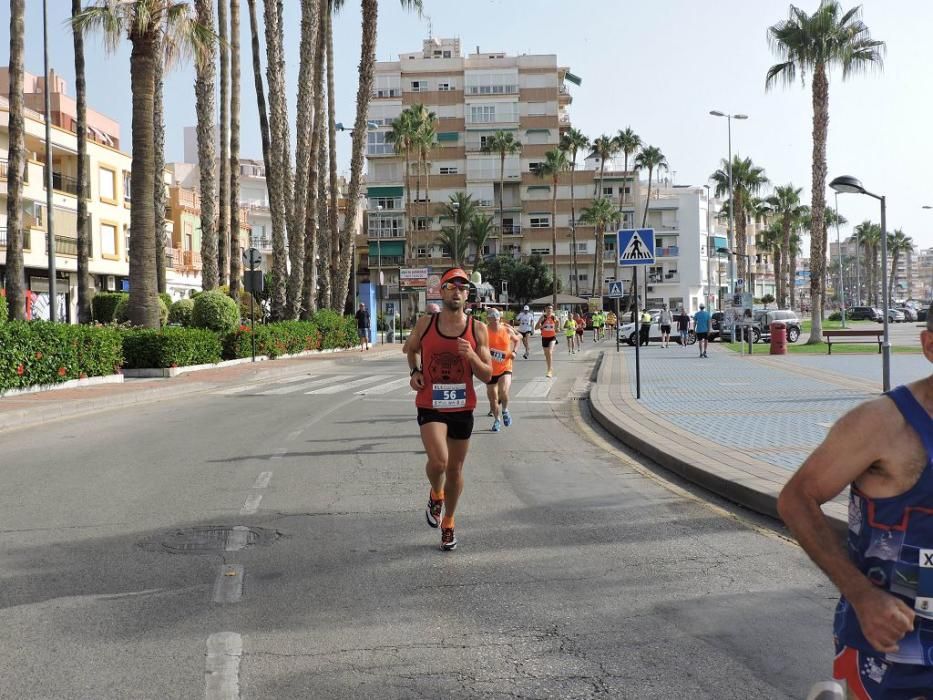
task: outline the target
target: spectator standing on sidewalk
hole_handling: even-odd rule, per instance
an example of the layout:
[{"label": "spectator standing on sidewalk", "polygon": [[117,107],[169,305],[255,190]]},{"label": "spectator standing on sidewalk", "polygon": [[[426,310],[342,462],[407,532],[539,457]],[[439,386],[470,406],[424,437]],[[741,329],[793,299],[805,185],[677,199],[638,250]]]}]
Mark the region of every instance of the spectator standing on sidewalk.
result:
[{"label": "spectator standing on sidewalk", "polygon": [[709,312],[705,309],[705,305],[701,303],[699,306],[699,310],[694,316],[695,329],[701,358],[708,358],[708,341],[711,316]]},{"label": "spectator standing on sidewalk", "polygon": [[689,334],[690,318],[683,307],[680,307],[678,315],[676,318],[682,349],[686,349]]},{"label": "spectator standing on sidewalk", "polygon": [[643,309],[640,318],[640,337],[639,341],[641,345],[648,346],[650,339],[650,328],[652,321],[651,315],[647,311],[646,309]]},{"label": "spectator standing on sidewalk", "polygon": [[[851,698],[928,697],[933,684],[933,517],[933,374],[925,379],[896,388],[881,397],[862,404],[838,420],[821,443],[782,490],[777,509],[802,547],[841,592],[834,619],[835,654],[834,678],[847,683]],[[847,545],[842,547],[820,507],[850,486]],[[933,304],[920,340],[925,358],[933,363]]]},{"label": "spectator standing on sidewalk", "polygon": [[361,352],[369,349],[370,337],[370,325],[371,321],[369,312],[364,303],[360,302],[358,309],[355,314],[356,322],[358,331],[358,335],[361,342]]},{"label": "spectator standing on sidewalk", "polygon": [[662,347],[667,348],[669,344],[670,337],[673,321],[673,314],[668,308],[668,304],[663,304],[662,310],[659,316],[659,320],[661,336]]}]

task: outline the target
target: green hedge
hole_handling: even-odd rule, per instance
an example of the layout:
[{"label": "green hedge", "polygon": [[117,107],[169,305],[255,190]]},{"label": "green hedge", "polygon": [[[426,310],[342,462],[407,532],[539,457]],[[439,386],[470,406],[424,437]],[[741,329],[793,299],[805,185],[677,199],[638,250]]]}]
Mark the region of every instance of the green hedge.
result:
[{"label": "green hedge", "polygon": [[173,303],[169,310],[169,323],[187,327],[191,327],[191,319],[194,303],[192,299],[191,298],[181,299]]},{"label": "green hedge", "polygon": [[195,296],[191,320],[193,327],[208,329],[223,334],[234,331],[239,325],[240,317],[237,303],[232,299],[221,292],[216,290],[199,293]]},{"label": "green hedge", "polygon": [[222,344],[218,336],[211,331],[200,329],[168,327],[160,330],[150,329],[127,329],[123,331],[123,351],[125,358],[125,368],[131,369],[154,368],[165,368],[214,363],[221,361]]},{"label": "green hedge", "polygon": [[101,292],[97,292],[92,299],[92,312],[94,320],[99,323],[106,324],[113,322],[116,309],[118,305],[122,300],[127,299],[129,295],[125,293]]},{"label": "green hedge", "polygon": [[311,321],[315,324],[322,334],[322,349],[328,349],[343,348],[355,346],[358,342],[358,333],[354,316],[344,316],[332,310],[321,310],[313,314]]},{"label": "green hedge", "polygon": [[41,321],[11,321],[0,325],[0,391],[59,383],[72,379],[115,374],[123,363],[122,339],[119,330],[113,327],[68,325]]},{"label": "green hedge", "polygon": [[9,319],[8,304],[5,295],[0,294],[0,324],[5,322]]},{"label": "green hedge", "polygon": [[250,357],[252,340],[255,335],[256,354],[275,358],[282,355],[293,354],[308,350],[317,350],[321,348],[322,336],[321,332],[313,321],[285,321],[264,325],[257,325],[254,331],[249,325],[243,325],[225,337],[224,344],[224,359],[232,359]]}]

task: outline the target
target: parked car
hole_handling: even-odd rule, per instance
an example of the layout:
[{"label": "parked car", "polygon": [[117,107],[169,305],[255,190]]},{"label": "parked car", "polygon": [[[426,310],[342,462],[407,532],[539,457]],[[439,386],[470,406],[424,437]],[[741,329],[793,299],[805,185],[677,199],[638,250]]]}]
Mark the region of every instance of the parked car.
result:
[{"label": "parked car", "polygon": [[917,321],[923,322],[928,321],[928,313],[929,305],[917,309]]},{"label": "parked car", "polygon": [[914,322],[918,320],[918,315],[917,310],[912,307],[908,306],[899,306],[894,308],[897,311],[903,313],[906,322]]},{"label": "parked car", "polygon": [[879,323],[883,321],[883,317],[879,309],[866,306],[855,306],[847,311],[847,318],[850,320],[869,320],[879,322]]},{"label": "parked car", "polygon": [[724,315],[722,311],[718,311],[711,314],[710,329],[708,337],[709,342],[717,339],[721,340],[722,328],[722,323]]},{"label": "parked car", "polygon": [[799,338],[801,331],[801,324],[796,312],[789,310],[764,310],[754,312],[752,331],[754,342],[764,341],[770,343],[771,336],[770,323],[778,321],[786,324],[787,341],[794,344]]},{"label": "parked car", "polygon": [[901,311],[897,309],[893,308],[888,308],[888,323],[897,323],[904,322],[906,319],[905,314]]},{"label": "parked car", "polygon": [[[636,339],[635,324],[631,322],[622,324],[618,331],[619,341],[628,343],[631,347],[636,345]],[[653,314],[649,334],[649,341],[661,341],[661,336],[660,326],[657,316]],[[674,326],[671,332],[670,337],[671,341],[679,344],[680,340],[679,333]],[[696,341],[696,335],[695,331],[691,329],[688,333],[687,345],[693,345]]]}]

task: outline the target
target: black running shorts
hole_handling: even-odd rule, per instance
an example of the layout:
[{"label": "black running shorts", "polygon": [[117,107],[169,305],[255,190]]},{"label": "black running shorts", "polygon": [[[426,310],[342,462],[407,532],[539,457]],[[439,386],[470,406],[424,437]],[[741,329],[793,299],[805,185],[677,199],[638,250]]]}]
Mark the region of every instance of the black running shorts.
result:
[{"label": "black running shorts", "polygon": [[552,344],[557,344],[558,340],[556,336],[546,338],[542,337],[542,348],[548,348]]},{"label": "black running shorts", "polygon": [[506,371],[497,375],[493,375],[486,385],[496,385],[501,377],[507,374],[510,375],[513,373],[510,371]]},{"label": "black running shorts", "polygon": [[660,325],[661,332],[665,334],[670,334],[671,330],[671,325],[664,324],[666,325]]},{"label": "black running shorts", "polygon": [[707,332],[698,332],[697,331],[696,336],[698,340],[708,340],[709,333]]},{"label": "black running shorts", "polygon": [[447,439],[468,440],[471,436],[474,423],[473,411],[452,411],[444,412],[432,409],[419,408],[417,418],[419,427],[432,422],[444,423],[447,427]]}]

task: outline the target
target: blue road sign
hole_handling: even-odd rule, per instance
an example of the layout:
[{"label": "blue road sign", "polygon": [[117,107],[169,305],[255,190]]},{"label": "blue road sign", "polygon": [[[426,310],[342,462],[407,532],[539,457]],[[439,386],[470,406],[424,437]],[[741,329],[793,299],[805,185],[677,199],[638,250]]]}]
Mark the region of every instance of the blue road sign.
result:
[{"label": "blue road sign", "polygon": [[621,281],[614,281],[609,283],[609,292],[608,296],[611,298],[622,298],[624,295],[623,290],[623,286]]},{"label": "blue road sign", "polygon": [[653,229],[628,229],[618,231],[618,238],[619,264],[623,266],[640,265],[649,265],[655,263],[655,238]]}]

